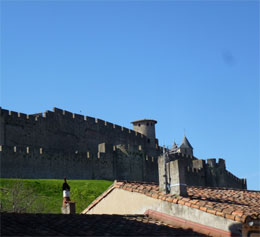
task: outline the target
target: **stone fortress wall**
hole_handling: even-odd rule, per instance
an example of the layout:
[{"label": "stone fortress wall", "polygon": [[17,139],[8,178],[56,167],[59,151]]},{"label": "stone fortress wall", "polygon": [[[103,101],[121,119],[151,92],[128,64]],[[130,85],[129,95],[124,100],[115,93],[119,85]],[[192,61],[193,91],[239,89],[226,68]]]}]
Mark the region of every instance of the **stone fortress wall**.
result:
[{"label": "stone fortress wall", "polygon": [[10,178],[36,178],[61,179],[66,176],[70,179],[102,179],[111,180],[118,179],[136,181],[157,181],[158,179],[157,169],[157,160],[147,155],[142,151],[137,152],[127,151],[122,146],[115,146],[103,144],[99,145],[99,150],[97,153],[85,152],[65,152],[61,150],[51,149],[47,149],[32,147],[24,147],[0,145],[1,167],[1,177]]},{"label": "stone fortress wall", "polygon": [[195,186],[199,183],[203,186],[214,187],[224,187],[231,188],[246,189],[247,187],[246,179],[240,179],[228,171],[226,169],[225,162],[226,161],[220,158],[219,159],[216,163],[216,159],[198,160],[193,160],[191,165],[187,166],[185,173],[186,173],[185,178],[188,185]]},{"label": "stone fortress wall", "polygon": [[7,110],[1,109],[0,127],[1,133],[0,139],[0,144],[4,145],[13,146],[19,145],[22,146],[34,146],[39,147],[61,149],[64,151],[84,151],[89,150],[96,154],[98,150],[98,144],[103,143],[109,143],[114,145],[125,144],[129,144],[135,146],[140,146],[151,155],[155,155],[159,149],[158,146],[158,140],[156,139],[155,144],[151,143],[148,143],[148,138],[142,134],[133,130],[110,123],[103,120],[77,114],[74,114],[67,111],[54,108],[53,111],[47,111],[43,114],[28,115]]},{"label": "stone fortress wall", "polygon": [[[158,141],[155,137],[155,132],[154,128],[156,121],[152,120],[142,120],[133,122],[136,131],[107,122],[103,120],[77,114],[56,108],[51,111],[30,115],[10,111],[0,108],[0,147],[1,177],[8,178],[62,178],[65,176],[71,179],[98,179],[139,181],[158,182],[158,164],[163,151],[163,148],[158,145]],[[225,161],[221,158],[217,163],[215,159],[199,160],[192,155],[180,153],[170,154],[170,160],[185,160],[185,178],[187,185],[219,187],[229,187],[246,189],[246,180],[238,178],[225,169]],[[152,138],[143,134],[154,134]],[[152,122],[151,132],[146,126],[151,125]],[[142,129],[145,129],[142,134]]]},{"label": "stone fortress wall", "polygon": [[[247,184],[246,179],[241,179],[237,177],[228,171],[226,169],[225,160],[219,158],[217,163],[216,159],[205,159],[207,160],[198,159],[193,156],[180,154],[179,152],[174,154],[169,154],[165,159],[165,154],[159,155],[158,161],[159,167],[161,174],[165,174],[165,171],[171,173],[170,163],[177,160],[181,161],[179,170],[183,179],[182,182],[189,186],[219,187],[233,188],[242,189],[247,189]],[[163,181],[164,177],[160,177],[162,183],[166,183]],[[170,180],[166,181],[171,184]]]},{"label": "stone fortress wall", "polygon": [[0,143],[1,147],[0,151],[1,161],[1,177],[12,178],[63,178],[64,176],[75,179],[125,179],[139,181],[158,181],[158,174],[157,157],[161,151],[156,138],[152,144],[149,138],[140,133],[133,130],[110,123],[103,120],[71,113],[54,107],[53,111],[47,111],[43,114],[28,115],[2,109],[0,111]]}]

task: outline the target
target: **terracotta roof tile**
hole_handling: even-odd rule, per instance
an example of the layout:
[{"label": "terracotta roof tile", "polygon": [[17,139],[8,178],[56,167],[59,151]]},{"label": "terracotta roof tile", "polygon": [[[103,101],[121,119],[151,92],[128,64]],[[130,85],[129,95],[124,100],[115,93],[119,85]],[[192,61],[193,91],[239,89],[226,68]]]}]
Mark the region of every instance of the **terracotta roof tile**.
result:
[{"label": "terracotta roof tile", "polygon": [[134,192],[138,192],[142,193],[147,196],[176,204],[188,206],[194,208],[199,209],[206,212],[229,219],[234,220],[241,222],[245,222],[249,217],[252,219],[260,219],[260,191],[254,191],[234,189],[224,188],[195,187],[191,186],[187,186],[188,197],[184,197],[176,196],[170,194],[166,194],[159,192],[159,188],[158,184],[154,183],[140,182],[133,182],[122,181],[118,182],[115,182],[113,188],[119,188],[124,189],[128,191]]}]

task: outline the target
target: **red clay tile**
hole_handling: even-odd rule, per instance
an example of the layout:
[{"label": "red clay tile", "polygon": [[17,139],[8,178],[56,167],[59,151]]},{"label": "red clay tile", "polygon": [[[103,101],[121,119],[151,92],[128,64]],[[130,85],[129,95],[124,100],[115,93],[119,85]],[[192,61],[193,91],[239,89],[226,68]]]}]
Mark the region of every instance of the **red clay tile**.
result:
[{"label": "red clay tile", "polygon": [[233,211],[232,214],[233,215],[235,215],[236,217],[236,215],[240,217],[243,216],[243,212],[241,211],[235,210],[237,211]]},{"label": "red clay tile", "polygon": [[195,204],[200,201],[197,200],[193,200],[189,201],[193,204]]},{"label": "red clay tile", "polygon": [[224,208],[222,212],[226,214],[230,214],[229,215],[235,210],[231,208],[226,208],[225,210]]},{"label": "red clay tile", "polygon": [[[177,204],[189,206],[199,209],[202,211],[214,213],[219,216],[224,217],[225,215],[229,218],[237,219],[241,222],[245,221],[247,217],[255,218],[260,219],[260,191],[237,190],[226,188],[218,188],[196,187],[190,186],[187,187],[188,197],[174,196],[170,194],[165,194],[159,191],[158,185],[154,183],[136,182],[117,182],[114,184],[114,188],[119,188],[135,192],[142,193],[146,195],[154,198],[158,198],[164,201],[168,201]],[[98,202],[103,198],[96,200]]]},{"label": "red clay tile", "polygon": [[207,208],[205,207],[200,207],[200,211],[201,210],[206,212],[207,210]]},{"label": "red clay tile", "polygon": [[173,198],[169,197],[165,199],[167,200],[165,201],[172,202],[173,200]]},{"label": "red clay tile", "polygon": [[216,212],[216,211],[212,209],[207,209],[207,212],[211,214],[214,214],[215,216]]},{"label": "red clay tile", "polygon": [[157,194],[152,194],[152,197],[156,199],[158,199],[159,195]]},{"label": "red clay tile", "polygon": [[233,220],[235,220],[235,216],[227,214],[225,214],[225,218]]},{"label": "red clay tile", "polygon": [[224,217],[226,215],[222,212],[216,211],[216,215],[219,216]]},{"label": "red clay tile", "polygon": [[242,222],[241,217],[235,216],[235,221]]},{"label": "red clay tile", "polygon": [[174,198],[173,198],[172,202],[176,204],[178,203],[178,199]]},{"label": "red clay tile", "polygon": [[192,204],[191,207],[198,209],[200,208],[198,205],[194,204]]},{"label": "red clay tile", "polygon": [[178,204],[184,205],[185,203],[185,201],[181,200],[180,201],[179,199]]}]

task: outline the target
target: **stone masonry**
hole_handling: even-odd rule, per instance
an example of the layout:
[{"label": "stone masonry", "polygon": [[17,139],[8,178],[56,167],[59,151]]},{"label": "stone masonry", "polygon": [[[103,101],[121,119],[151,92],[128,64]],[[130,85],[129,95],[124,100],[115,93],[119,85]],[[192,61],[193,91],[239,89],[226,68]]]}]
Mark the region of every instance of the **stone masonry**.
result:
[{"label": "stone masonry", "polygon": [[[140,181],[149,181],[158,182],[158,163],[160,169],[166,166],[160,166],[162,161],[160,157],[163,152],[163,148],[159,146],[155,134],[155,125],[157,121],[149,119],[138,120],[133,122],[133,130],[96,118],[76,114],[56,108],[51,111],[29,115],[10,111],[0,108],[0,147],[1,177],[6,178],[61,178],[65,176],[71,179],[96,179]],[[246,188],[246,180],[237,178],[225,169],[225,160],[219,159],[218,164],[215,158],[207,161],[198,159],[193,156],[193,149],[186,137],[180,147],[175,146],[173,150],[166,149],[169,154],[171,160],[184,160],[185,166],[178,172],[184,172],[185,182],[189,185],[201,186]]]}]

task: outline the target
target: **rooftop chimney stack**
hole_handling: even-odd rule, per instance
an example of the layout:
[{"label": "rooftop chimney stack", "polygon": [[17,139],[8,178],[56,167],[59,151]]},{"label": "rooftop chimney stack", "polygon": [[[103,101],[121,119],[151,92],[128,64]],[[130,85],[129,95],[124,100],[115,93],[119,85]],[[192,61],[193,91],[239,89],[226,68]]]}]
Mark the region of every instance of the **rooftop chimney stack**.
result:
[{"label": "rooftop chimney stack", "polygon": [[186,164],[185,160],[181,160],[181,159],[171,161],[168,153],[169,152],[164,149],[164,153],[158,159],[159,182],[159,189],[161,192],[168,193],[179,196],[187,196],[187,187],[185,179],[185,170]]},{"label": "rooftop chimney stack", "polygon": [[169,162],[169,167],[170,173],[169,171],[171,183],[170,184],[170,193],[173,194],[180,196],[187,196],[187,186],[185,180],[185,162],[182,160],[176,160]]},{"label": "rooftop chimney stack", "polygon": [[169,193],[169,179],[168,181],[169,175],[167,175],[167,162],[169,159],[168,154],[165,149],[165,146],[163,149],[163,155],[161,155],[158,159],[158,164],[159,182],[159,189],[160,191],[165,193]]}]

